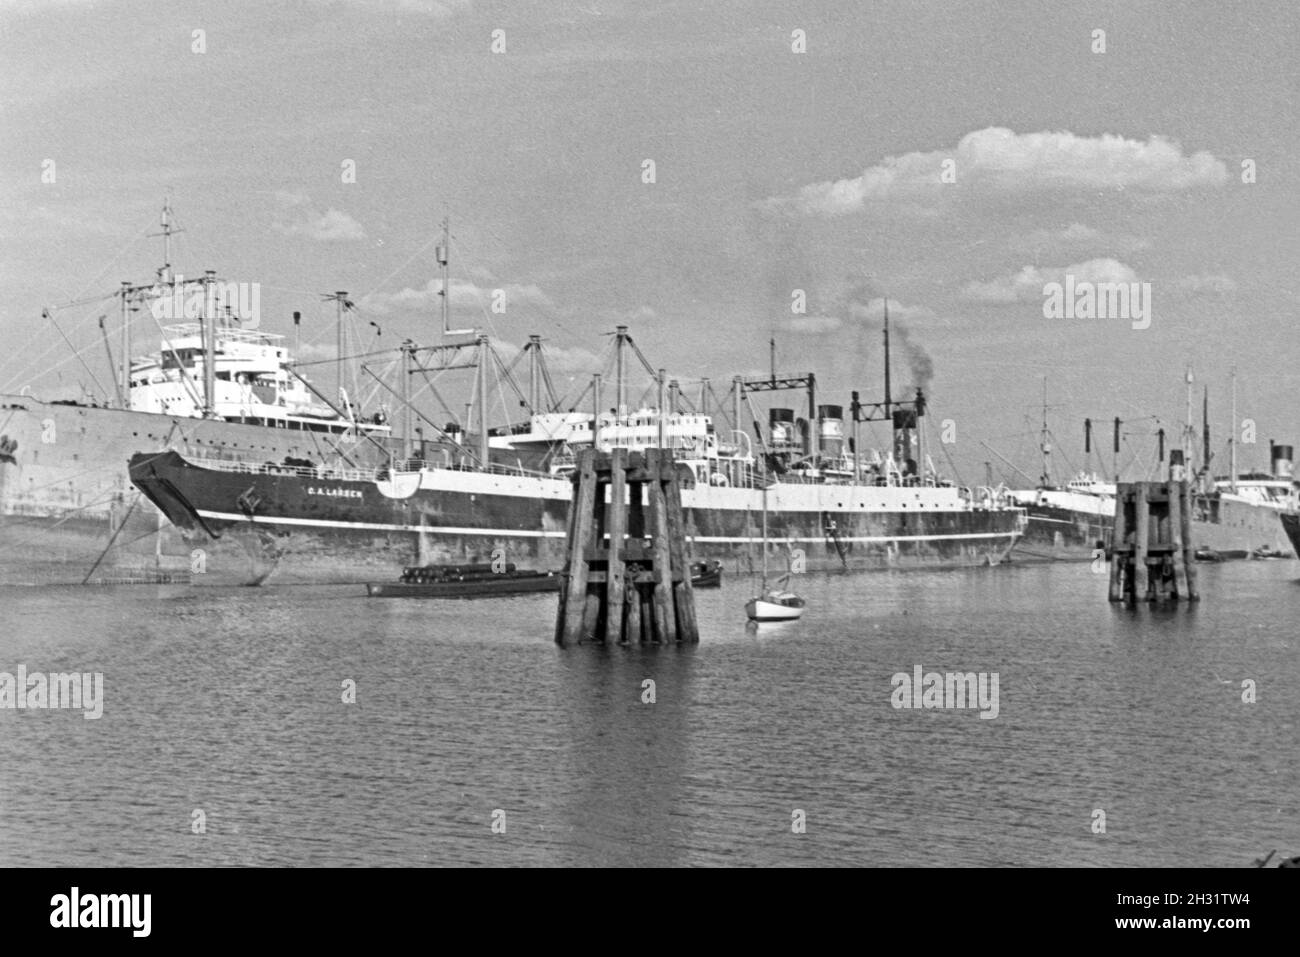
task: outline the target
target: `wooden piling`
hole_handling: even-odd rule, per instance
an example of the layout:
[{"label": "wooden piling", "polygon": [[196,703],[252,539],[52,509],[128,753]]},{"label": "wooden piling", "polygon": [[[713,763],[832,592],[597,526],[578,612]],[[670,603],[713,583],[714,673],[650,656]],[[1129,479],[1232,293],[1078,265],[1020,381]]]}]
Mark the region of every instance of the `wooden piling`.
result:
[{"label": "wooden piling", "polygon": [[623,557],[627,513],[626,498],[627,493],[626,474],[627,449],[619,448],[611,451],[610,464],[609,502],[606,507],[606,520],[605,525],[608,537],[606,568],[606,639],[618,642],[623,641],[624,595],[624,580],[625,568]]},{"label": "wooden piling", "polygon": [[606,455],[585,449],[579,456],[568,523],[567,557],[557,611],[555,639],[561,646],[589,640],[638,641],[698,641],[678,475],[670,453],[656,449],[639,452],[617,449]]},{"label": "wooden piling", "polygon": [[1187,589],[1186,596],[1189,601],[1199,601],[1198,574],[1193,549],[1192,526],[1192,505],[1190,483],[1182,482],[1179,489],[1181,538],[1184,552],[1184,563],[1187,579]]},{"label": "wooden piling", "polygon": [[647,472],[655,478],[649,482],[650,512],[654,575],[653,601],[655,626],[658,640],[675,641],[677,636],[676,619],[673,602],[667,502],[662,485],[663,471],[660,465],[660,449],[651,449],[646,452]]},{"label": "wooden piling", "polygon": [[1115,559],[1127,544],[1126,506],[1117,488],[1111,555],[1109,601],[1116,602],[1124,601],[1124,563]]},{"label": "wooden piling", "polygon": [[1190,599],[1184,548],[1183,526],[1181,517],[1182,511],[1182,497],[1180,489],[1172,489],[1168,499],[1168,527],[1173,546],[1172,558],[1175,596],[1181,599]]},{"label": "wooden piling", "polygon": [[1108,599],[1112,601],[1136,601],[1198,600],[1190,531],[1189,488],[1186,481],[1120,483],[1117,489]]},{"label": "wooden piling", "polygon": [[1150,541],[1150,510],[1146,492],[1146,483],[1135,483],[1135,547],[1133,563],[1134,601],[1147,601],[1149,589],[1149,571],[1147,565]]}]

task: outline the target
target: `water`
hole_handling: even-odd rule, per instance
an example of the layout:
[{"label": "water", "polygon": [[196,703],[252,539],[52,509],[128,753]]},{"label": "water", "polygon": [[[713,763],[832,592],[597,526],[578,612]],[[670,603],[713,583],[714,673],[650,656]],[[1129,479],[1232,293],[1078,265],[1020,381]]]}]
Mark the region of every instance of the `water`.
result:
[{"label": "water", "polygon": [[[1122,610],[1106,602],[1106,581],[1085,564],[801,579],[810,608],[802,623],[747,631],[741,609],[750,587],[739,579],[696,595],[703,641],[695,648],[553,646],[554,594],[462,603],[367,598],[358,587],[223,589],[148,587],[0,590],[0,671],[102,671],[105,714],[93,721],[74,711],[0,711],[0,864],[111,865],[1244,865],[1270,849],[1299,854],[1296,693],[1300,686],[1300,564],[1287,561],[1200,566],[1204,599],[1196,608]],[[988,721],[969,711],[894,710],[890,677],[919,664],[930,670],[999,672],[1000,714]],[[1245,677],[1258,682],[1258,703],[1240,701]],[[1091,833],[1094,808],[1106,812],[1106,834]],[[806,834],[791,833],[794,810],[806,812]],[[357,703],[343,704],[343,681],[356,681]],[[656,703],[641,703],[646,678],[655,681]],[[191,833],[195,809],[205,814],[206,833]],[[505,813],[505,834],[490,827],[497,809]]]}]

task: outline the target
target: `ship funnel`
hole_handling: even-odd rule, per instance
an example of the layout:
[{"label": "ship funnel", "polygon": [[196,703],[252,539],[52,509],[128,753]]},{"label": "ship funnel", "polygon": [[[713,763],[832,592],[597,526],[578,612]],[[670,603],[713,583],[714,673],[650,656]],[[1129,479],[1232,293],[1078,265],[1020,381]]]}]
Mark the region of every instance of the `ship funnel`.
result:
[{"label": "ship funnel", "polygon": [[792,410],[783,408],[771,408],[769,412],[769,425],[771,445],[774,450],[788,450],[796,441],[794,425],[794,414]]},{"label": "ship funnel", "polygon": [[1186,478],[1186,469],[1184,453],[1182,449],[1171,449],[1169,452],[1169,481],[1180,482]]},{"label": "ship funnel", "polygon": [[1275,478],[1285,479],[1293,477],[1293,446],[1273,444],[1270,440],[1270,457],[1272,464],[1272,473]]},{"label": "ship funnel", "polygon": [[818,442],[818,450],[823,456],[838,457],[843,454],[844,446],[843,417],[843,407],[838,405],[823,405],[818,407],[818,418],[820,424]]}]

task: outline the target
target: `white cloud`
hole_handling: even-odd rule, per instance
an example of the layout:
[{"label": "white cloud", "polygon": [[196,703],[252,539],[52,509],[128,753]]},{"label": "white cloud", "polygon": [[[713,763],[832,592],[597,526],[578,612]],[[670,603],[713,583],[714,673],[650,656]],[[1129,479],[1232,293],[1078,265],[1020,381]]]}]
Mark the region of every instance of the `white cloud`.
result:
[{"label": "white cloud", "polygon": [[[1128,283],[1140,281],[1140,276],[1130,267],[1112,258],[1101,258],[1062,267],[1038,267],[1028,264],[1016,272],[985,282],[971,282],[964,287],[962,294],[967,301],[998,305],[1042,300],[1044,286],[1050,283],[1064,283],[1067,276],[1073,277],[1074,283]],[[1182,298],[1223,298],[1237,292],[1237,283],[1226,275],[1205,274],[1184,276],[1172,279],[1147,278],[1158,293],[1166,292]]]},{"label": "white cloud", "polygon": [[[1005,193],[1096,190],[1131,190],[1147,193],[1165,193],[1221,185],[1227,181],[1226,164],[1204,151],[1185,156],[1179,144],[1156,135],[1144,142],[1115,135],[1079,136],[1066,131],[1018,134],[1009,129],[992,127],[965,135],[954,149],[911,153],[889,157],[852,178],[814,183],[803,187],[794,196],[767,201],[770,206],[829,216],[854,212],[870,201],[887,200],[931,206],[947,197],[973,190]],[[947,160],[952,160],[954,183],[941,181]]]},{"label": "white cloud", "polygon": [[1150,240],[1127,234],[1106,233],[1087,225],[1075,222],[1063,227],[1036,229],[1017,238],[1012,244],[1016,248],[1029,251],[1037,251],[1045,248],[1080,247],[1104,247],[1117,251],[1141,251],[1150,248]]},{"label": "white cloud", "polygon": [[277,222],[271,226],[276,231],[289,236],[301,236],[318,242],[343,242],[366,239],[366,232],[359,222],[343,211],[330,207],[323,213],[317,214],[308,197],[291,193],[277,193],[277,198],[283,207],[292,212],[289,223]]},{"label": "white cloud", "polygon": [[[453,309],[462,308],[478,313],[491,309],[499,290],[502,294],[507,315],[512,308],[524,307],[549,312],[555,308],[548,296],[537,285],[506,283],[490,287],[452,278],[450,286],[450,304]],[[395,293],[373,293],[363,298],[359,304],[362,309],[380,315],[404,312],[424,312],[441,309],[441,279],[431,279],[422,288],[407,287]]]},{"label": "white cloud", "polygon": [[1008,304],[1042,299],[1044,285],[1054,282],[1063,282],[1067,275],[1073,276],[1075,282],[1091,282],[1100,283],[1137,281],[1137,274],[1128,266],[1111,258],[1100,258],[1063,267],[1038,267],[1027,264],[1016,273],[996,278],[987,282],[971,282],[963,290],[963,297],[971,301],[992,304]]}]

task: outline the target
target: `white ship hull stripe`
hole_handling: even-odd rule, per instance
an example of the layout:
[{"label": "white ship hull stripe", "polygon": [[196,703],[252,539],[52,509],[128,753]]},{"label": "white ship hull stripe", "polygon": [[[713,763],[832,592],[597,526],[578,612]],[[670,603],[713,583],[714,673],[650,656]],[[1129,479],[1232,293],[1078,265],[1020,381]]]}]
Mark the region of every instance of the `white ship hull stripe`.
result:
[{"label": "white ship hull stripe", "polygon": [[[255,517],[250,519],[243,514],[198,510],[198,514],[205,518],[273,525],[289,525],[310,527],[466,535],[485,535],[542,538],[564,538],[567,534],[563,531],[484,529],[463,527],[408,525],[352,522],[316,519]],[[903,536],[839,536],[839,542],[893,542],[947,540],[1017,538],[1021,532],[1004,532]],[[743,543],[760,542],[762,537],[687,536],[688,540],[704,543]],[[832,541],[829,536],[814,537],[770,538],[774,543],[795,542],[814,543]]]}]

